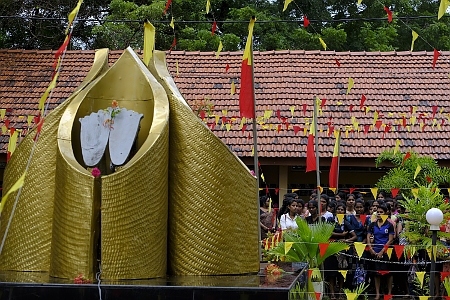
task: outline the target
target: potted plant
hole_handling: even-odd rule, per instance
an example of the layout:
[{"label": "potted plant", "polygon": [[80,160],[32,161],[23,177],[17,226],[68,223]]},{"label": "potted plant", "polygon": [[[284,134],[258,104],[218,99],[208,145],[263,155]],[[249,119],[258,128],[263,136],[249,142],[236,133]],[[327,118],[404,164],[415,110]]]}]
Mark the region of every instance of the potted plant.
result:
[{"label": "potted plant", "polygon": [[[298,225],[298,229],[287,230],[283,232],[284,242],[280,242],[277,246],[267,252],[274,257],[278,257],[281,261],[292,262],[304,262],[308,263],[310,271],[309,272],[307,289],[311,299],[316,299],[314,293],[319,291],[323,296],[323,280],[319,268],[326,258],[336,254],[343,250],[347,249],[348,245],[342,242],[330,242],[329,240],[334,229],[334,224],[330,223],[322,222],[310,225],[302,218],[297,218],[296,221]],[[320,247],[326,248],[326,251],[320,251]]]}]

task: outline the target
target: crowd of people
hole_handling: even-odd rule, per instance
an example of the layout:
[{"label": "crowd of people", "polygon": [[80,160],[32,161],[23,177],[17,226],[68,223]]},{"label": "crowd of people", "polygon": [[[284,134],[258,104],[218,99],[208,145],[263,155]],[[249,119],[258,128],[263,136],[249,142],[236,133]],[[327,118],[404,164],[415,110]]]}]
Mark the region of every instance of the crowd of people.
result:
[{"label": "crowd of people", "polygon": [[[357,285],[363,282],[369,282],[371,291],[377,300],[385,294],[390,295],[394,294],[409,298],[414,292],[407,276],[410,269],[410,264],[406,264],[404,255],[397,257],[394,250],[389,258],[386,250],[393,245],[406,243],[401,234],[404,228],[404,223],[400,215],[404,213],[404,209],[398,201],[402,199],[401,195],[393,198],[381,191],[375,199],[365,200],[362,194],[348,194],[341,192],[332,197],[322,193],[318,199],[318,194],[312,193],[308,201],[304,201],[295,193],[284,194],[283,205],[279,208],[269,209],[270,199],[265,196],[261,197],[260,223],[261,229],[261,239],[266,238],[269,233],[279,230],[288,230],[297,228],[296,218],[304,218],[309,225],[320,221],[334,223],[334,230],[330,240],[342,241],[349,244],[349,250],[326,259],[324,263],[325,280],[328,284],[328,295],[331,300],[337,299],[344,295],[341,289],[346,288],[352,289]],[[353,242],[361,242],[368,245],[360,258],[352,246]],[[345,279],[339,270],[347,270]],[[339,220],[338,215],[344,215],[343,219]]]}]

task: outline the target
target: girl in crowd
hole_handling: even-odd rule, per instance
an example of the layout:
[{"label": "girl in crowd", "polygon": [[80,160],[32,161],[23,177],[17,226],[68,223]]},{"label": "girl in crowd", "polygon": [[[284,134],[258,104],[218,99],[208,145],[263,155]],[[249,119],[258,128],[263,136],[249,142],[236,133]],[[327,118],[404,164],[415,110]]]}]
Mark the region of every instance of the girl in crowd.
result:
[{"label": "girl in crowd", "polygon": [[[377,209],[377,220],[369,225],[367,235],[367,245],[369,246],[369,250],[372,259],[376,259],[377,262],[371,262],[371,270],[374,271],[375,287],[376,295],[375,300],[380,300],[380,286],[381,278],[378,271],[387,271],[388,269],[387,261],[389,260],[388,256],[385,252],[387,248],[393,243],[395,233],[393,225],[386,219],[384,222],[381,215],[387,215],[388,211],[387,207],[384,205],[380,205]],[[387,294],[392,294],[393,276],[389,273],[384,276],[387,280]],[[373,236],[373,241],[372,243],[371,236]]]},{"label": "girl in crowd", "polygon": [[356,240],[357,242],[361,242],[365,243],[367,237],[366,226],[365,226],[367,218],[364,211],[364,204],[362,200],[356,200],[355,205],[355,217],[356,223],[353,223],[353,228],[357,237]]},{"label": "girl in crowd", "polygon": [[310,213],[311,214],[307,217],[305,219],[308,224],[312,224],[320,222],[325,222],[326,220],[326,219],[318,214],[318,202],[315,200],[310,200],[307,207]]},{"label": "girl in crowd", "polygon": [[353,194],[349,194],[347,197],[346,204],[346,214],[350,214],[354,215],[356,214],[355,209],[355,196]]},{"label": "girl in crowd", "polygon": [[292,198],[287,200],[287,205],[288,211],[282,215],[281,214],[280,221],[280,225],[282,230],[290,229],[294,229],[298,228],[298,226],[296,222],[297,216],[297,206],[298,208],[297,200]]},{"label": "girl in crowd", "polygon": [[[343,254],[339,254],[339,256],[332,256],[326,259],[324,263],[325,275],[325,280],[329,283],[330,293],[330,299],[336,299],[335,291],[336,279],[338,284],[338,292],[343,288],[345,278],[339,274],[337,270],[344,270],[348,269],[348,262],[346,258]],[[351,225],[347,220],[347,218],[345,218],[341,221],[338,219],[337,214],[345,215],[345,205],[342,203],[336,203],[336,214],[331,218],[327,219],[328,222],[336,224],[331,238],[333,239],[345,242],[352,242],[356,239],[356,235]]]},{"label": "girl in crowd", "polygon": [[273,230],[274,228],[274,224],[275,220],[274,211],[269,212],[270,198],[266,196],[261,196],[260,199],[260,217],[261,235],[261,239],[265,239],[267,236],[268,232]]},{"label": "girl in crowd", "polygon": [[320,201],[321,208],[320,212],[321,216],[325,218],[325,220],[326,220],[333,217],[333,214],[329,212],[328,211],[327,209],[329,201],[329,197],[325,194],[321,194]]}]

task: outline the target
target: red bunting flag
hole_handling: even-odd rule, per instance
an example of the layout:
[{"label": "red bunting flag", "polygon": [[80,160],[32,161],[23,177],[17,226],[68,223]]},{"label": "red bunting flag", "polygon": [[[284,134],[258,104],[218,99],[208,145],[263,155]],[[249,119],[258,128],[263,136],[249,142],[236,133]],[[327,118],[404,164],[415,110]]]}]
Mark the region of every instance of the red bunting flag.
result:
[{"label": "red bunting flag", "polygon": [[387,270],[380,270],[376,271],[381,275],[384,275],[389,274],[389,271]]},{"label": "red bunting flag", "polygon": [[431,183],[432,182],[432,178],[428,176],[426,176],[426,179],[428,183]]},{"label": "red bunting flag", "polygon": [[363,93],[360,101],[360,109],[362,109],[364,105],[365,100],[366,102],[366,97]]},{"label": "red bunting flag", "polygon": [[204,110],[201,110],[200,113],[200,117],[203,121],[204,118],[205,120],[206,114]]},{"label": "red bunting flag", "polygon": [[166,15],[167,11],[169,8],[172,2],[172,0],[168,0],[166,4],[165,8],[163,12],[163,15]]},{"label": "red bunting flag", "polygon": [[303,23],[305,29],[306,28],[309,26],[310,22],[306,15],[305,15],[303,19]]},{"label": "red bunting flag", "polygon": [[329,243],[319,243],[319,249],[321,258],[322,257],[326,254],[326,251],[329,245]]},{"label": "red bunting flag", "polygon": [[281,126],[283,125],[279,124],[277,126],[277,132],[279,133],[281,130]]},{"label": "red bunting flag", "polygon": [[226,71],[227,73],[230,68],[229,64],[227,64],[225,69],[225,73]]},{"label": "red bunting flag", "polygon": [[279,191],[279,188],[275,188],[275,195],[278,195]]},{"label": "red bunting flag", "polygon": [[340,130],[339,130],[336,136],[336,139],[332,158],[329,175],[329,187],[332,188],[336,188],[338,187],[339,175],[339,164],[340,144],[341,133]]},{"label": "red bunting flag", "polygon": [[321,294],[323,293],[319,292],[315,292],[314,291],[316,300],[320,300],[321,298]]},{"label": "red bunting flag", "polygon": [[434,118],[437,112],[438,108],[438,106],[437,105],[433,105],[432,108],[432,118]]},{"label": "red bunting flag", "polygon": [[406,127],[407,121],[406,122],[406,118],[407,117],[403,116],[402,121],[402,126],[405,127]]},{"label": "red bunting flag", "polygon": [[239,100],[240,116],[248,118],[255,118],[255,106],[254,91],[253,68],[253,55],[252,51],[253,35],[253,30],[256,19],[252,17],[249,24],[248,29],[249,31],[244,52],[242,60],[241,71],[241,84],[239,96]]},{"label": "red bunting flag", "polygon": [[408,159],[411,157],[411,153],[409,152],[407,152],[404,157],[403,160],[402,164]]},{"label": "red bunting flag", "polygon": [[300,130],[300,126],[296,125],[293,126],[294,134],[297,134]]},{"label": "red bunting flag", "polygon": [[391,191],[392,197],[395,198],[400,190],[399,188],[392,188]]},{"label": "red bunting flag", "polygon": [[338,59],[335,59],[335,62],[338,67],[342,66],[341,65]]},{"label": "red bunting flag", "polygon": [[176,37],[174,37],[173,41],[169,50],[170,52],[174,47],[175,49],[175,47],[177,43]]},{"label": "red bunting flag", "polygon": [[5,119],[4,121],[4,125],[8,128],[9,128],[10,122],[10,120],[9,119]]},{"label": "red bunting flag", "polygon": [[364,225],[366,221],[367,215],[364,214],[359,216],[363,225]]},{"label": "red bunting flag", "polygon": [[387,14],[389,24],[391,21],[392,23],[393,15],[393,14],[391,10],[385,6],[384,9]]},{"label": "red bunting flag", "polygon": [[217,23],[215,20],[212,25],[211,34],[212,35],[214,35],[217,28]]},{"label": "red bunting flag", "polygon": [[393,295],[392,297],[392,294],[386,294],[385,293],[384,298],[383,300],[388,300],[392,299]]},{"label": "red bunting flag", "polygon": [[371,125],[368,124],[364,125],[364,134],[367,135],[369,131],[370,127],[370,126]]},{"label": "red bunting flag", "polygon": [[307,109],[307,105],[306,104],[302,104],[302,109],[304,116],[306,113]]},{"label": "red bunting flag", "polygon": [[353,192],[357,189],[355,188],[349,188],[349,193],[352,194],[353,194]]},{"label": "red bunting flag", "polygon": [[396,254],[397,259],[399,259],[401,256],[404,250],[404,247],[406,246],[402,245],[393,245],[394,249],[394,250]]},{"label": "red bunting flag", "polygon": [[349,111],[352,112],[353,110],[354,105],[352,103],[349,107]]},{"label": "red bunting flag", "polygon": [[321,105],[320,106],[322,110],[324,106],[325,106],[326,100],[327,99],[321,99]]},{"label": "red bunting flag", "polygon": [[381,120],[377,120],[375,124],[375,127],[379,130],[380,129],[382,125],[382,121]]},{"label": "red bunting flag", "polygon": [[445,281],[443,280],[450,275],[450,272],[446,271],[442,271],[441,273],[440,271],[440,275],[441,281]]},{"label": "red bunting flag", "polygon": [[277,110],[276,114],[278,119],[281,119],[281,111],[279,110]]},{"label": "red bunting flag", "polygon": [[434,49],[433,59],[432,68],[434,69],[439,56],[440,56],[440,52],[438,50]]},{"label": "red bunting flag", "polygon": [[243,124],[242,131],[242,132],[246,132],[245,131],[247,128],[247,124]]},{"label": "red bunting flag", "polygon": [[[316,162],[315,147],[314,149],[315,143],[315,131],[316,121],[317,123],[315,116],[313,116],[313,119],[310,125],[310,126],[309,134],[307,143],[306,164],[306,172],[308,172],[316,170]],[[314,105],[316,105],[316,101],[314,99]]]}]

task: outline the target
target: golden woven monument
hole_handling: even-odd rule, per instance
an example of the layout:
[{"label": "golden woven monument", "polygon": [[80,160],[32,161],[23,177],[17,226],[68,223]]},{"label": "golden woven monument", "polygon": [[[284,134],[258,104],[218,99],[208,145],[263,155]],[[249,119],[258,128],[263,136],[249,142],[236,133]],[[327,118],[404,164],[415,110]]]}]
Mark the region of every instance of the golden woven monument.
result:
[{"label": "golden woven monument", "polygon": [[[194,115],[174,83],[167,69],[163,52],[155,52],[148,69],[133,50],[128,48],[111,67],[107,67],[108,50],[98,50],[92,70],[73,95],[47,116],[41,135],[37,143],[0,258],[0,270],[33,271],[44,271],[55,277],[74,278],[80,274],[92,280],[99,270],[103,279],[130,279],[163,277],[168,272],[174,275],[209,275],[254,273],[259,271],[258,207],[256,201],[257,182],[243,163]],[[6,168],[3,189],[8,190],[24,172],[34,144],[32,132],[17,148]],[[117,134],[130,122],[114,122],[110,103],[118,106],[116,112],[134,114],[137,126],[129,129],[137,135]],[[0,217],[0,237],[4,236],[14,201],[9,201]],[[97,142],[96,136],[105,136],[100,152],[90,146],[89,142]],[[101,176],[94,177],[92,167],[101,170]],[[129,149],[122,151],[120,144],[131,143]],[[97,121],[103,116],[110,116],[107,122]],[[123,163],[116,164],[118,156],[123,158]],[[94,156],[93,160],[85,159],[88,155]]]}]

